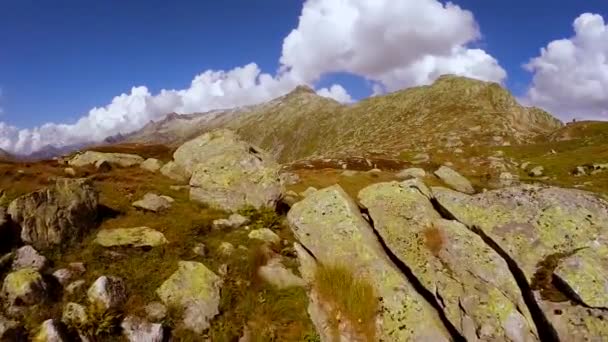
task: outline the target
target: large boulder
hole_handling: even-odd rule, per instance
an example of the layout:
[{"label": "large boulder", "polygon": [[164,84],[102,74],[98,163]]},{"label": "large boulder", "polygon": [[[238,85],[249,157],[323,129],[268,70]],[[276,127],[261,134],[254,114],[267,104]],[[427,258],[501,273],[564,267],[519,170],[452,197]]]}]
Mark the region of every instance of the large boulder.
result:
[{"label": "large boulder", "polygon": [[5,277],[2,288],[2,297],[7,305],[16,307],[27,306],[41,303],[41,302],[47,298],[47,285],[40,273],[36,270],[32,268],[24,268],[10,273]]},{"label": "large boulder", "polygon": [[97,216],[98,198],[98,192],[94,189],[90,180],[84,179],[58,179],[55,184],[47,188],[17,198],[10,205],[8,211],[13,220],[21,226],[21,239],[39,249],[45,249],[57,245],[80,240],[95,224]]},{"label": "large boulder", "polygon": [[154,247],[169,243],[162,232],[146,227],[137,227],[135,228],[126,228],[104,229],[100,230],[96,236],[95,243],[105,247],[129,246],[130,247]]},{"label": "large boulder", "polygon": [[139,165],[143,163],[144,159],[140,156],[134,154],[116,153],[105,153],[93,151],[88,151],[75,155],[68,163],[70,166],[81,167],[91,165],[97,166],[104,162],[121,167],[130,167]]},{"label": "large boulder", "polygon": [[446,184],[456,190],[465,193],[469,194],[473,194],[475,191],[473,187],[469,181],[463,176],[454,170],[446,166],[442,166],[433,173],[439,178]]},{"label": "large boulder", "polygon": [[453,217],[467,226],[475,229],[500,252],[513,262],[531,288],[544,315],[562,341],[599,340],[604,336],[608,336],[608,325],[604,317],[608,270],[605,266],[608,262],[608,203],[592,194],[584,191],[543,186],[522,185],[483,193],[471,196],[443,188],[432,188],[437,204],[446,215]]},{"label": "large boulder", "polygon": [[246,206],[261,207],[274,207],[277,201],[281,198],[282,190],[279,174],[280,168],[272,156],[256,147],[238,139],[234,132],[226,130],[220,130],[205,134],[181,146],[174,154],[175,162],[187,172],[192,174],[190,181],[190,198],[195,201],[202,202],[214,207],[228,211],[236,211]]},{"label": "large boulder", "polygon": [[200,334],[210,326],[210,320],[219,313],[220,294],[221,278],[211,271],[201,263],[189,261],[180,261],[178,265],[178,270],[165,281],[156,292],[159,297],[167,307],[174,307],[183,312],[183,321],[184,327],[195,332]]},{"label": "large boulder", "polygon": [[518,286],[505,261],[477,235],[459,222],[444,220],[434,208],[429,198],[424,193],[430,192],[421,181],[411,180],[400,183],[396,182],[374,184],[362,190],[359,194],[360,203],[367,209],[377,231],[386,245],[397,258],[410,268],[413,273],[427,290],[435,296],[449,320],[467,340],[492,341],[533,341],[537,339],[535,325],[529,313]]},{"label": "large boulder", "polygon": [[[449,341],[451,337],[436,311],[414,288],[403,274],[391,261],[384,251],[368,222],[363,218],[355,202],[336,184],[331,187],[317,191],[294,205],[288,214],[288,221],[296,237],[312,255],[316,262],[326,265],[337,265],[348,268],[355,276],[368,280],[377,295],[381,298],[376,327],[377,339],[387,341],[408,341],[412,340]],[[310,293],[312,317],[319,331],[324,331],[322,316],[328,315],[318,301],[317,295],[313,289]],[[312,266],[302,272],[307,281],[314,281]]]}]

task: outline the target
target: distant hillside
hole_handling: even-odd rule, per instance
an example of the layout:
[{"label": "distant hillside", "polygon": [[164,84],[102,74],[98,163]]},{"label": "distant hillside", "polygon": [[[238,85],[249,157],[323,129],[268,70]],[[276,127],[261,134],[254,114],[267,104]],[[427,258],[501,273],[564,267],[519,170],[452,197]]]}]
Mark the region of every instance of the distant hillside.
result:
[{"label": "distant hillside", "polygon": [[505,145],[529,142],[540,135],[548,134],[564,126],[561,122],[542,109],[522,107],[509,92],[497,84],[448,75],[440,78],[432,85],[412,88],[386,95],[369,98],[351,106],[343,105],[333,100],[319,96],[310,88],[301,86],[284,96],[263,104],[235,109],[188,115],[170,115],[162,121],[150,124],[135,133],[113,139],[117,142],[176,145],[203,132],[220,127],[227,127],[235,130],[247,140],[272,152],[282,161],[286,162],[314,156],[367,155],[383,155],[396,156],[405,151],[423,151],[434,148],[445,149],[454,149],[460,146],[487,145]]},{"label": "distant hillside", "polygon": [[563,141],[579,139],[594,140],[600,140],[603,142],[608,142],[608,122],[600,121],[582,121],[578,122],[570,123],[558,130],[552,133],[548,138],[552,141]]}]

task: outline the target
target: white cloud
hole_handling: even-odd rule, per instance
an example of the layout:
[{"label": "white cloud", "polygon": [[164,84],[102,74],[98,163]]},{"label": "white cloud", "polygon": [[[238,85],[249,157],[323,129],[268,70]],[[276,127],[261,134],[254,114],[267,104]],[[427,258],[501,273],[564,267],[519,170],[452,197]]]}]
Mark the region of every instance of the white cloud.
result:
[{"label": "white cloud", "polygon": [[[501,82],[507,75],[494,58],[482,50],[468,48],[469,44],[479,39],[481,35],[472,13],[450,3],[444,4],[437,0],[306,0],[297,27],[284,39],[279,71],[275,75],[263,73],[255,63],[228,70],[208,70],[196,76],[186,90],[164,90],[153,96],[145,86],[133,87],[130,92],[115,97],[108,106],[93,109],[74,124],[47,124],[31,129],[22,130],[0,123],[0,148],[17,153],[29,153],[48,145],[61,146],[90,142],[98,142],[111,135],[135,131],[151,120],[156,120],[171,112],[190,113],[259,103],[285,94],[299,84],[313,85],[326,73],[344,72],[361,76],[369,80],[375,94],[414,85],[427,84],[445,72]],[[319,94],[344,102],[354,101],[341,84],[317,90]]]},{"label": "white cloud", "polygon": [[546,47],[541,49],[540,56],[533,58],[525,65],[526,69],[533,73],[533,80],[525,99],[528,103],[543,107],[567,120],[573,118],[599,119],[608,120],[608,28],[601,15],[586,13],[578,17],[573,24],[575,35],[571,38],[552,41]]},{"label": "white cloud", "polygon": [[[284,40],[281,60],[284,70],[290,70],[296,79],[306,82],[316,81],[323,74],[333,72],[345,72],[359,75],[378,83],[390,91],[413,85],[428,84],[442,74],[451,73],[494,81],[502,81],[507,75],[495,59],[482,50],[468,48],[467,44],[478,40],[481,35],[472,13],[450,3],[444,5],[436,0],[308,0],[305,4],[297,27]],[[376,85],[374,93],[380,89]]]},{"label": "white cloud", "polygon": [[350,94],[340,85],[335,84],[328,88],[323,88],[316,91],[318,95],[330,98],[342,103],[352,103],[353,100]]}]

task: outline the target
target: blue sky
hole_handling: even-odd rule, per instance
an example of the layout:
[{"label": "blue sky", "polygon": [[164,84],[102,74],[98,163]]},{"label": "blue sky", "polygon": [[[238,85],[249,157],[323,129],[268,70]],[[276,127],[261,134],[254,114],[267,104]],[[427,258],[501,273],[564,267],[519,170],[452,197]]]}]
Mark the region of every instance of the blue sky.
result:
[{"label": "blue sky", "polygon": [[[153,95],[164,89],[186,89],[196,75],[208,70],[229,70],[254,62],[262,72],[275,76],[281,64],[283,42],[291,31],[303,24],[299,20],[305,1],[283,0],[241,1],[234,0],[218,1],[104,1],[63,0],[45,1],[23,0],[0,0],[0,121],[14,128],[29,128],[49,122],[71,123],[88,114],[91,108],[107,106],[115,96],[130,92],[133,86],[144,86]],[[521,1],[454,0],[455,4],[472,13],[481,33],[481,39],[465,39],[463,46],[480,49],[493,58],[506,73],[506,79],[495,73],[487,79],[501,79],[519,97],[524,98],[532,84],[535,73],[523,69],[522,65],[540,55],[540,49],[552,41],[573,36],[573,22],[581,14],[587,12],[598,14],[608,19],[608,2],[604,0],[564,0],[558,3],[546,0]],[[354,64],[332,68],[321,61],[313,66],[302,66],[306,61],[297,61],[297,54],[307,54],[305,50],[291,52],[291,66],[312,76],[296,78],[312,84],[318,89],[338,84],[356,100],[371,95],[374,84],[381,84],[386,91],[426,82],[404,77],[391,83],[386,74],[375,78],[361,72],[340,72],[340,69],[359,70]],[[15,131],[6,130],[7,141],[0,147],[14,149]],[[536,97],[541,106],[553,95],[541,94]],[[314,46],[322,35],[300,46]],[[377,51],[379,57],[395,50]],[[559,75],[544,76],[548,79],[560,79]],[[220,104],[226,106],[231,103],[227,99]],[[401,49],[409,49],[405,41]],[[422,32],[428,28],[418,27]],[[209,109],[212,105],[199,107]]]}]

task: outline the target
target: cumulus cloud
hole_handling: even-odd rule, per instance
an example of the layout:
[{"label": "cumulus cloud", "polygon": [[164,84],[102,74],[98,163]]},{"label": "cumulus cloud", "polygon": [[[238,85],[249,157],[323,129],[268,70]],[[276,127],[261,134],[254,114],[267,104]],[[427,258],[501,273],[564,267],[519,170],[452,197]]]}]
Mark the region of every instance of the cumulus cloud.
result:
[{"label": "cumulus cloud", "polygon": [[[259,103],[283,95],[299,84],[313,85],[326,74],[340,72],[355,74],[370,81],[374,95],[413,85],[428,84],[442,74],[451,73],[500,82],[507,76],[494,58],[482,50],[469,48],[469,44],[480,39],[481,34],[472,13],[450,3],[444,4],[437,0],[308,0],[304,3],[298,26],[284,39],[278,72],[274,74],[263,73],[255,62],[229,70],[207,70],[195,77],[188,88],[179,90],[163,90],[154,95],[144,86],[133,87],[130,92],[117,96],[106,106],[93,109],[74,124],[47,124],[31,129],[18,129],[0,122],[0,148],[19,153],[30,153],[48,145],[61,146],[100,141],[108,136],[137,130],[151,120],[156,120],[171,112],[190,113]],[[345,88],[338,84],[318,90],[318,94],[346,103],[354,101]]]},{"label": "cumulus cloud", "polygon": [[541,49],[540,56],[533,58],[525,65],[526,69],[533,73],[533,80],[524,100],[530,103],[545,108],[567,120],[573,118],[600,119],[608,120],[608,28],[602,16],[597,14],[585,13],[578,17],[573,24],[575,34],[571,38],[552,41],[545,47]]},{"label": "cumulus cloud", "polygon": [[[305,2],[298,26],[284,40],[281,60],[284,70],[289,70],[296,78],[305,82],[314,81],[324,74],[331,72],[344,72],[359,75],[376,82],[389,91],[413,85],[428,84],[442,74],[451,73],[492,81],[501,81],[506,77],[506,73],[492,56],[479,49],[469,49],[466,45],[479,39],[481,35],[473,14],[451,3],[444,4],[436,0],[310,0]],[[376,86],[373,93],[380,89]]]},{"label": "cumulus cloud", "polygon": [[341,85],[335,84],[331,86],[332,87],[319,89],[317,92],[318,95],[326,97],[331,98],[339,102],[346,103],[352,103],[353,100],[350,94]]}]

